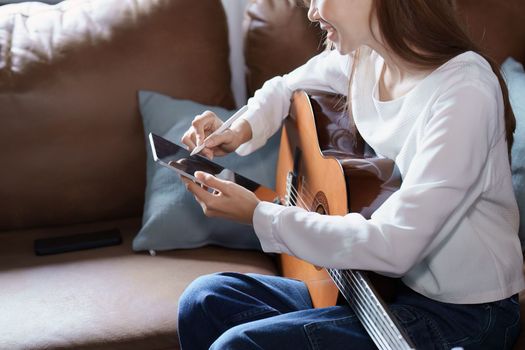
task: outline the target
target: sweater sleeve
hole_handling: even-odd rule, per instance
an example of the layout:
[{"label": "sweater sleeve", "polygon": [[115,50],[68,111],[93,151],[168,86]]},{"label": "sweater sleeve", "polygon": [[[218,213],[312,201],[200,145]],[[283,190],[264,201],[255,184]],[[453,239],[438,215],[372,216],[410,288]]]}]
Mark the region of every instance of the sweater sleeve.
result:
[{"label": "sweater sleeve", "polygon": [[255,210],[253,220],[256,233],[265,251],[291,254],[316,265],[332,268],[344,268],[370,270],[393,276],[402,276],[428,253],[430,249],[446,238],[483,191],[483,182],[480,176],[495,136],[497,127],[498,104],[494,94],[470,84],[464,84],[446,92],[435,102],[429,119],[426,123],[414,156],[405,175],[400,189],[385,201],[368,220],[358,213],[350,213],[344,216],[330,216],[309,212],[297,207],[285,207],[262,201]]},{"label": "sweater sleeve", "polygon": [[303,65],[288,74],[270,79],[248,100],[248,110],[242,118],[249,122],[252,132],[252,139],[239,147],[236,151],[239,155],[246,155],[263,146],[270,137],[280,128],[282,121],[288,114],[290,107],[292,93],[297,89],[312,90],[317,90],[342,94],[346,94],[348,86],[348,70],[352,60],[351,56],[339,54],[336,50],[323,52],[312,58]]}]

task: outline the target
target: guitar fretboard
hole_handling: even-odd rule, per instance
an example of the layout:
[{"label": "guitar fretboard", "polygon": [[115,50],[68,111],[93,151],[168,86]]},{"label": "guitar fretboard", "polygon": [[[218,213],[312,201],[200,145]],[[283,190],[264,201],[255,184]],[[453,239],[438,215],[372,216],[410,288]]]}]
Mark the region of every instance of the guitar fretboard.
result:
[{"label": "guitar fretboard", "polygon": [[378,348],[382,350],[404,350],[413,349],[413,347],[408,339],[401,331],[394,317],[388,310],[373,288],[366,274],[360,271],[331,269],[326,269],[332,279],[345,299],[349,304],[367,331]]}]

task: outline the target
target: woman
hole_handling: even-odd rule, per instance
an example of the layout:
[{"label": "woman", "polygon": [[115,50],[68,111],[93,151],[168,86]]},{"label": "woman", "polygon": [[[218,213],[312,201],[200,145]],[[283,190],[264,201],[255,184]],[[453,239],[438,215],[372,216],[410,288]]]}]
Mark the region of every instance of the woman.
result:
[{"label": "woman", "polygon": [[[449,349],[455,347],[482,349],[511,349],[519,330],[519,310],[517,294],[525,285],[521,271],[522,257],[518,240],[518,212],[512,189],[509,156],[515,120],[509,105],[507,91],[496,66],[481,53],[458,25],[451,0],[312,0],[308,14],[309,19],[320,24],[335,49],[324,52],[289,74],[269,80],[248,102],[249,111],[228,130],[207,142],[203,154],[211,158],[233,151],[243,155],[260,147],[280,126],[288,111],[292,92],[298,88],[330,91],[347,95],[354,124],[364,139],[378,154],[395,161],[403,180],[401,187],[367,220],[359,214],[351,213],[343,217],[322,215],[260,201],[250,191],[202,173],[195,174],[202,182],[220,191],[212,194],[193,183],[186,183],[206,214],[253,224],[264,251],[293,254],[318,266],[367,270],[402,278],[403,286],[389,307],[417,349]],[[349,307],[342,305],[314,310],[304,283],[279,277],[225,273],[199,278],[189,286],[180,300],[179,330],[182,349],[374,349],[374,344]],[[214,114],[207,112],[197,117],[182,139],[191,150],[222,123]]]}]

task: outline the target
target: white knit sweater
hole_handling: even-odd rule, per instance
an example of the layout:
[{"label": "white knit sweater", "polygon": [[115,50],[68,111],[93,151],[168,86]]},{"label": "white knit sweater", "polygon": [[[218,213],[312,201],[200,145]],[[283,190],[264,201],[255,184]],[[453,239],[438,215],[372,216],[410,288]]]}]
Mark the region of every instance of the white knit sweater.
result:
[{"label": "white knit sweater", "polygon": [[[525,288],[522,272],[522,255],[518,239],[518,211],[513,191],[507,153],[501,88],[488,63],[480,56],[472,52],[467,52],[454,58],[434,71],[403,97],[385,102],[378,99],[378,80],[385,61],[376,53],[365,48],[361,54],[351,89],[352,109],[357,128],[368,144],[379,154],[395,161],[402,176],[402,186],[367,220],[357,212],[342,216],[324,216],[297,208],[261,202],[254,212],[254,227],[264,251],[291,254],[319,266],[371,270],[387,275],[402,276],[404,283],[417,292],[436,300],[453,303],[483,303],[505,298]],[[347,94],[349,70],[353,58],[331,51],[322,53],[291,73],[268,81],[248,102],[249,110],[245,117],[252,127],[253,138],[236,150],[241,156],[259,148],[278,129],[289,110],[291,93],[297,89],[312,89]]]}]

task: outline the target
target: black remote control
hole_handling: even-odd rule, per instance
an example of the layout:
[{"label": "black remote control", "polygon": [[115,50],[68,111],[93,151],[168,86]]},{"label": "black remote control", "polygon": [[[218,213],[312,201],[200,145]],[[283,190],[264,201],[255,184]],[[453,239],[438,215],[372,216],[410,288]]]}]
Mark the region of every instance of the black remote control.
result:
[{"label": "black remote control", "polygon": [[36,239],[34,242],[35,255],[47,255],[94,248],[121,244],[122,240],[120,232],[117,228],[106,230],[65,236]]}]

